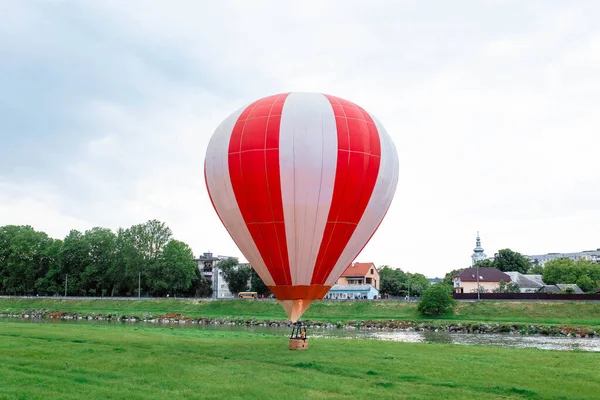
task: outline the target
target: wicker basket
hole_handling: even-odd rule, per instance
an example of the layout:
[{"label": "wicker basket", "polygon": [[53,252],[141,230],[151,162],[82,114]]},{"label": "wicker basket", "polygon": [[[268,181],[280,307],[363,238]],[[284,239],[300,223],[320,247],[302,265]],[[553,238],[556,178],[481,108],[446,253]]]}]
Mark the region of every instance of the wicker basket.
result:
[{"label": "wicker basket", "polygon": [[306,338],[305,340],[292,338],[289,342],[289,349],[292,350],[304,350],[308,349],[308,341]]}]

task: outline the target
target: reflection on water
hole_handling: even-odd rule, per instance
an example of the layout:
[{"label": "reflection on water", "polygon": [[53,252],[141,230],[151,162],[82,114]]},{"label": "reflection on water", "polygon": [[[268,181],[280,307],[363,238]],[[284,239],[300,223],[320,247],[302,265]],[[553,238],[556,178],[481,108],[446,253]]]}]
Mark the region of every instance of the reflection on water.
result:
[{"label": "reflection on water", "polygon": [[[600,338],[585,338],[542,336],[529,336],[505,334],[480,334],[437,332],[425,332],[390,330],[348,329],[309,329],[309,336],[313,338],[352,339],[379,340],[403,342],[414,342],[441,343],[465,345],[480,345],[514,347],[530,347],[551,350],[572,350],[600,352]],[[71,324],[92,324],[131,325],[158,328],[168,328],[220,331],[231,331],[272,334],[286,336],[290,335],[290,329],[281,327],[218,325],[184,324],[168,324],[137,322],[133,323],[115,321],[77,320],[35,320],[28,319],[19,321],[25,322]]]}]

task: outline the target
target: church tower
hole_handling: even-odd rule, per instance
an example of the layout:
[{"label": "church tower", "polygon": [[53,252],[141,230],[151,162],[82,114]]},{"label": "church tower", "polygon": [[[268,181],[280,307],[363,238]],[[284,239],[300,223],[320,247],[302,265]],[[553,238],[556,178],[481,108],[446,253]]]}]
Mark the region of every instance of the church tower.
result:
[{"label": "church tower", "polygon": [[484,250],[481,245],[481,241],[479,231],[477,233],[476,242],[476,246],[474,250],[474,252],[472,256],[472,267],[478,261],[483,260],[487,258],[486,253],[485,255]]}]

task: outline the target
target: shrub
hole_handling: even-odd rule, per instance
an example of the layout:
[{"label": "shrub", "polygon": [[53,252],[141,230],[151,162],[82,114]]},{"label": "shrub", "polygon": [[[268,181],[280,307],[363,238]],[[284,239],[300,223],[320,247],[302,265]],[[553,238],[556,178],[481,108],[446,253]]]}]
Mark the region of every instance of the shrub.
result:
[{"label": "shrub", "polygon": [[423,294],[418,305],[418,309],[421,314],[428,315],[441,315],[451,311],[456,303],[451,295],[451,287],[443,283],[437,283],[430,286]]}]

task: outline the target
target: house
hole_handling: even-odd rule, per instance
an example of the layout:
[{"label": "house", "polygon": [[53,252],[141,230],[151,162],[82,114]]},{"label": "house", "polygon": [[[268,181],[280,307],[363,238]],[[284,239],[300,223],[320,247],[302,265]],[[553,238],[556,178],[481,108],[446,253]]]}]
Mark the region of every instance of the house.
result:
[{"label": "house", "polygon": [[346,285],[339,285],[335,284],[329,291],[324,298],[327,299],[343,300],[350,299],[374,299],[378,298],[379,294],[379,290],[370,284]]},{"label": "house", "polygon": [[536,292],[545,285],[542,279],[542,275],[536,274],[522,274],[518,272],[514,271],[506,272],[506,274],[510,276],[512,283],[516,283],[519,287],[521,293]]},{"label": "house", "polygon": [[[477,293],[477,281],[479,281],[480,292],[491,292],[498,288],[500,281],[511,282],[511,277],[505,273],[495,268],[466,268],[458,274],[454,276],[453,285],[456,293]],[[477,277],[477,271],[479,274],[479,280]]]},{"label": "house", "polygon": [[357,263],[350,264],[337,281],[335,285],[372,285],[379,292],[379,283],[380,285],[379,273],[373,263]]},{"label": "house", "polygon": [[378,270],[373,263],[359,263],[357,262],[348,266],[338,279],[334,285],[325,296],[324,299],[375,299],[379,297],[379,291],[380,279]]}]

